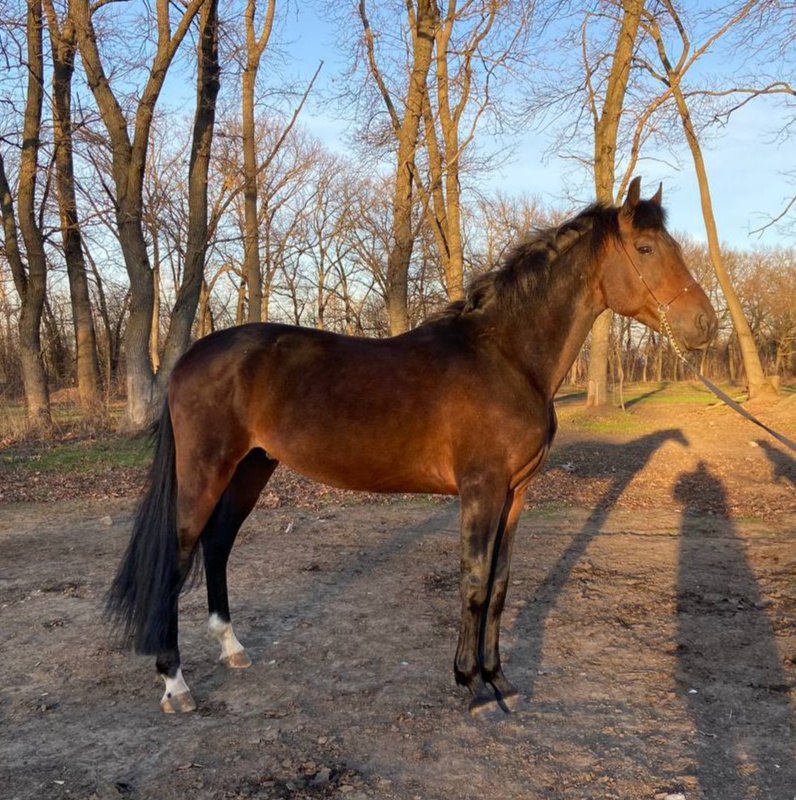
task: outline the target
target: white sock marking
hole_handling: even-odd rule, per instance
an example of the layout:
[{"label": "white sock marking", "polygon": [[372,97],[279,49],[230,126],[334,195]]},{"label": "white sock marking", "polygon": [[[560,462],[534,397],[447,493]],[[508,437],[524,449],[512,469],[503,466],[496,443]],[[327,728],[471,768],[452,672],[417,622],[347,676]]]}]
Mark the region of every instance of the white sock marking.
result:
[{"label": "white sock marking", "polygon": [[190,691],[188,686],[184,679],[181,668],[178,668],[177,672],[174,678],[170,678],[166,676],[162,676],[165,682],[165,691],[164,698],[170,698]]},{"label": "white sock marking", "polygon": [[210,615],[208,622],[208,630],[210,634],[218,640],[221,646],[222,650],[220,658],[223,659],[227,658],[234,654],[244,651],[244,648],[235,635],[231,623],[221,619],[216,613]]}]

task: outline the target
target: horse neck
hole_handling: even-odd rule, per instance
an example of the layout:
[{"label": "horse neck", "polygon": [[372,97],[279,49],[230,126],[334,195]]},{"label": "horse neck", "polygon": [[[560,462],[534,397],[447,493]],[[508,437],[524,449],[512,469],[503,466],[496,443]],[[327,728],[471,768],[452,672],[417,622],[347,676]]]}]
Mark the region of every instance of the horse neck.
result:
[{"label": "horse neck", "polygon": [[548,399],[552,399],[574,362],[597,316],[605,309],[598,287],[598,261],[590,252],[590,236],[586,235],[557,257],[551,268],[549,280],[535,290],[533,296],[514,302],[512,312],[502,316],[495,326],[496,335],[501,338],[504,351],[512,353],[516,362],[534,384]]}]

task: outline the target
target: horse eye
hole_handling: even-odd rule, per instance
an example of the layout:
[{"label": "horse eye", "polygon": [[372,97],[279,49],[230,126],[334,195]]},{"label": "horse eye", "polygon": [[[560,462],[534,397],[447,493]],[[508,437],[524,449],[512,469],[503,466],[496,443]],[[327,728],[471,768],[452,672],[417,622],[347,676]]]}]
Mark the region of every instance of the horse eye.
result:
[{"label": "horse eye", "polygon": [[636,248],[638,252],[642,255],[648,255],[653,252],[653,248],[648,245],[641,245]]}]

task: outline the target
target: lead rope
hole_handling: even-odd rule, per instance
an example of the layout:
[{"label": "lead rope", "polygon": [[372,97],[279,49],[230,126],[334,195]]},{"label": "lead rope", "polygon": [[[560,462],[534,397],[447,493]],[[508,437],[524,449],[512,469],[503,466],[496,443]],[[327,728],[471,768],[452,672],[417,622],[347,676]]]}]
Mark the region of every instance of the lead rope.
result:
[{"label": "lead rope", "polygon": [[677,344],[666,315],[668,308],[665,304],[659,304],[658,311],[661,324],[661,329],[667,337],[676,355],[709,390],[726,404],[742,416],[760,427],[791,450],[796,451],[796,443],[770,427],[755,417],[705,377],[690,363]]}]

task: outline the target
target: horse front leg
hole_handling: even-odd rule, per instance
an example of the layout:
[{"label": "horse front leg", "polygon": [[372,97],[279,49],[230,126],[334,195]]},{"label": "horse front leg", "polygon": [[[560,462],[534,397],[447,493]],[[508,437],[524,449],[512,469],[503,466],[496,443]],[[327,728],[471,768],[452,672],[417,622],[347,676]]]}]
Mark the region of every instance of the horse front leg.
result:
[{"label": "horse front leg", "polygon": [[505,603],[510,574],[510,564],[514,540],[520,514],[524,506],[525,496],[525,488],[512,491],[507,499],[506,512],[502,518],[496,539],[490,577],[491,590],[489,594],[483,645],[482,675],[485,683],[493,688],[496,699],[504,710],[515,711],[519,704],[519,693],[504,675],[501,663],[499,641],[501,618]]},{"label": "horse front leg", "polygon": [[[490,602],[494,592],[495,566],[501,551],[501,541],[512,504],[507,497],[505,485],[480,479],[460,488],[461,512],[461,565],[460,588],[462,606],[460,630],[454,668],[457,684],[467,687],[472,696],[469,708],[470,713],[475,716],[498,710],[508,710],[502,703],[502,692],[517,693],[503,677],[498,656],[496,669],[493,655],[486,652]],[[494,684],[497,679],[503,688]]]}]

